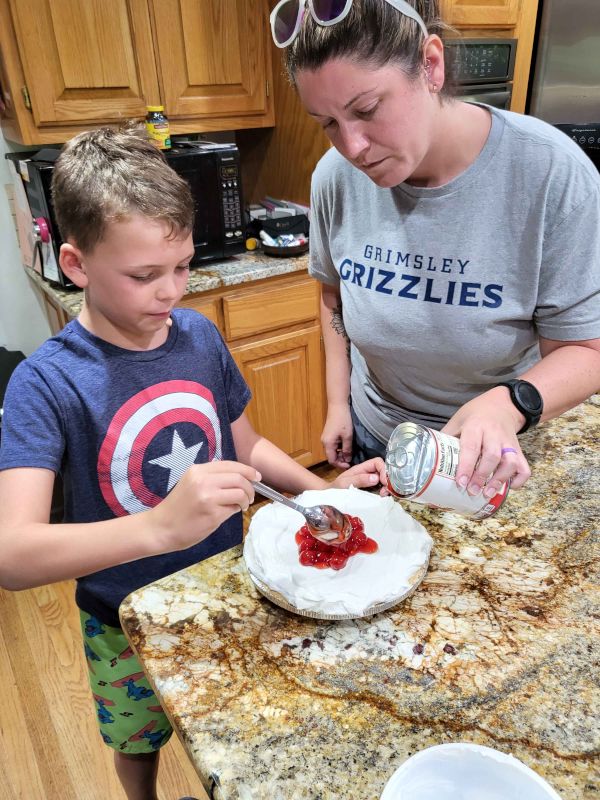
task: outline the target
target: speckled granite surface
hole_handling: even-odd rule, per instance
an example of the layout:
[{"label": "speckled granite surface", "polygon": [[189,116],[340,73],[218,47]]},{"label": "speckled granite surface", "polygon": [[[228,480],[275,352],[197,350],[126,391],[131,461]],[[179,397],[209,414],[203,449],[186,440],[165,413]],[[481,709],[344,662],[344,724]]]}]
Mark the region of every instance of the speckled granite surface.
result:
[{"label": "speckled granite surface", "polygon": [[600,535],[599,526],[600,396],[591,401],[523,437],[523,446],[533,468],[533,476],[523,490],[512,493],[498,515],[479,524],[445,512],[408,507],[435,538],[429,572],[413,597],[395,609],[367,620],[324,623],[291,615],[261,598],[251,584],[238,547],[131,594],[122,607],[122,622],[208,791],[219,800],[377,800],[388,778],[409,755],[430,745],[462,739],[513,753],[550,782],[565,800],[600,800]]},{"label": "speckled granite surface", "polygon": [[[257,251],[252,251],[226,260],[210,262],[205,266],[191,269],[185,296],[291,273],[307,271],[308,255],[290,256],[289,258],[269,256]],[[29,268],[25,268],[32,281],[57,302],[70,316],[75,317],[81,309],[82,291],[62,289],[43,280],[40,275]]]}]

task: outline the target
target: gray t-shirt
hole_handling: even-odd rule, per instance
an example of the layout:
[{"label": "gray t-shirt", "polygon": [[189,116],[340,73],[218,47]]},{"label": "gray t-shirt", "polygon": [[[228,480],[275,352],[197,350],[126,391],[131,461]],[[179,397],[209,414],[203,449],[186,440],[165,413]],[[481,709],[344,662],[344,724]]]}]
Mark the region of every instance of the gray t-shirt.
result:
[{"label": "gray t-shirt", "polygon": [[421,188],[404,183],[390,189],[380,188],[332,148],[318,163],[312,182],[310,273],[321,282],[340,286],[345,328],[352,343],[351,395],[356,414],[370,432],[385,443],[397,423],[410,419],[437,428],[442,427],[461,405],[505,379],[518,376],[539,359],[538,336],[566,342],[600,337],[600,175],[583,151],[562,132],[535,118],[490,108],[492,124],[488,140],[473,165],[441,188]]}]

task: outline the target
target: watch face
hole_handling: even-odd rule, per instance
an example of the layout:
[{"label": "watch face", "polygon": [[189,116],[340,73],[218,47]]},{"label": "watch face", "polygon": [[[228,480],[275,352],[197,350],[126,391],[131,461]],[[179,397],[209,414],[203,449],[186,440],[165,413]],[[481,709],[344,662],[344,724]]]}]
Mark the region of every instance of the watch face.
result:
[{"label": "watch face", "polygon": [[525,408],[530,409],[534,414],[541,410],[542,404],[541,396],[538,390],[531,384],[525,381],[519,381],[515,387],[516,393],[519,400]]}]

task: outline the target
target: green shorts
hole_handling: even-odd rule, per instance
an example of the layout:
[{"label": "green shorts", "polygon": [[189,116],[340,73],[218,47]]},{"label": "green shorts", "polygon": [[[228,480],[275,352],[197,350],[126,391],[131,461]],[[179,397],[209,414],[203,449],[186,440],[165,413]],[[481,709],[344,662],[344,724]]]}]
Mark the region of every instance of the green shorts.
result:
[{"label": "green shorts", "polygon": [[88,665],[90,683],[95,703],[101,735],[105,743],[116,750],[131,754],[149,753],[157,750],[168,741],[172,733],[172,728],[144,674],[141,666],[128,643],[122,629],[108,626],[89,614],[80,610],[80,616],[86,657]]}]

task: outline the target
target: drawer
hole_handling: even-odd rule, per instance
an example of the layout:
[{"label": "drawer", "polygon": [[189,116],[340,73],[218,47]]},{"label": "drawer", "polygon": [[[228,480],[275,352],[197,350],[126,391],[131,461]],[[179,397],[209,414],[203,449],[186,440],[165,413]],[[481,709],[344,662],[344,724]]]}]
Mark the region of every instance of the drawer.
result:
[{"label": "drawer", "polygon": [[319,318],[319,286],[316,280],[309,279],[283,286],[236,293],[223,297],[223,307],[225,334],[227,340],[234,340]]},{"label": "drawer", "polygon": [[219,298],[214,298],[208,299],[200,297],[194,297],[190,298],[184,297],[178,303],[179,307],[191,308],[202,314],[214,323],[221,330],[221,326],[219,310],[221,302]]}]

